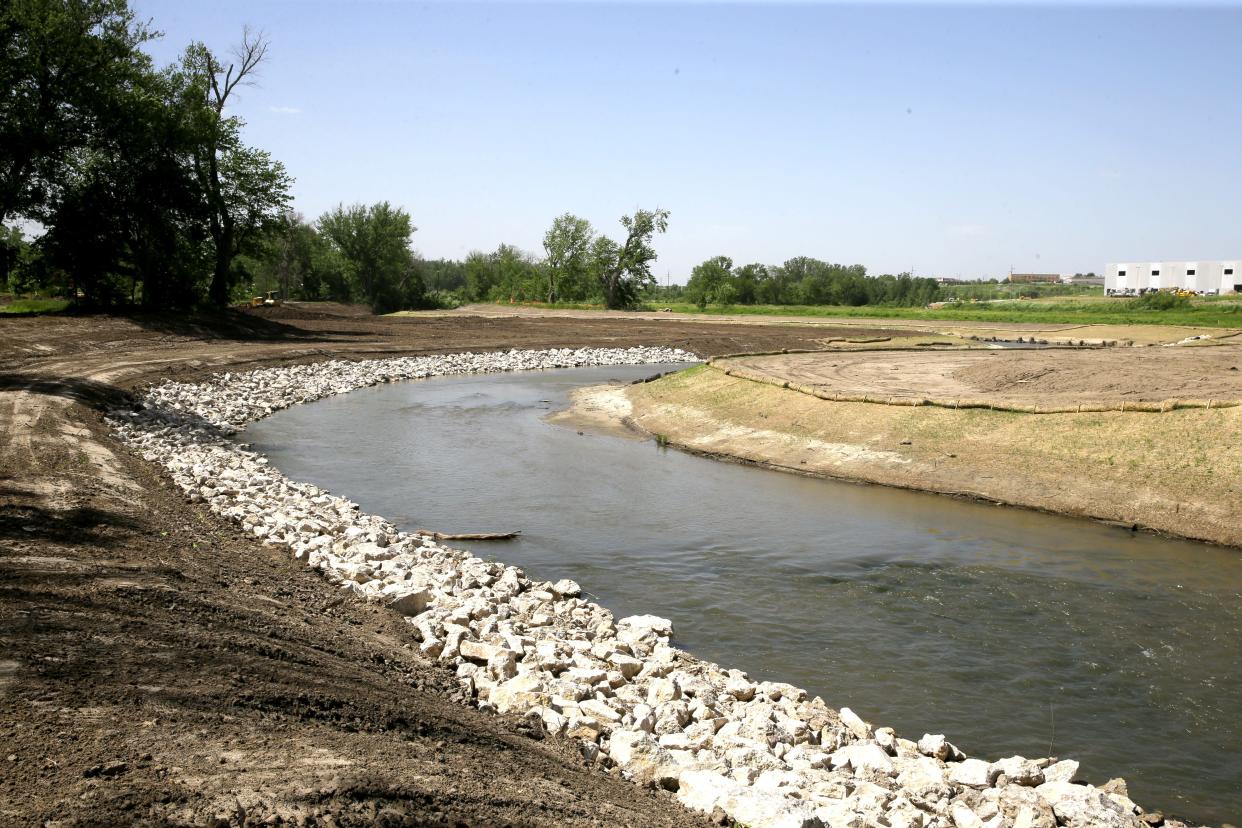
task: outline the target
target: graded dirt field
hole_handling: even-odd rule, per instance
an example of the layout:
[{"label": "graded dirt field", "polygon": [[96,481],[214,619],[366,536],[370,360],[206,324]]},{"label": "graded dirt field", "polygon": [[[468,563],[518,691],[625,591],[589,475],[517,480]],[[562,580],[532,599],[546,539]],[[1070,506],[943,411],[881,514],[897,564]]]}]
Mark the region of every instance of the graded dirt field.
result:
[{"label": "graded dirt field", "polygon": [[455,676],[412,652],[404,624],[390,612],[343,598],[322,578],[180,496],[155,468],[121,449],[102,426],[101,413],[143,384],[271,364],[418,353],[550,347],[668,345],[710,354],[811,347],[822,334],[783,327],[650,323],[638,319],[487,319],[464,316],[377,319],[351,307],[286,307],[217,316],[35,317],[0,320],[0,756],[0,824],[259,824],[270,818],[329,824],[677,825],[702,823],[665,794],[650,792],[584,765],[573,746],[515,719],[482,714],[457,702]]},{"label": "graded dirt field", "polygon": [[1230,338],[1218,347],[1113,348],[1090,350],[1046,349],[995,349],[946,352],[878,352],[784,354],[717,360],[717,366],[778,383],[790,382],[833,396],[869,396],[900,399],[987,400],[996,404],[1061,406],[1178,400],[1242,401],[1242,341]]},{"label": "graded dirt field", "polygon": [[912,319],[886,319],[871,317],[825,317],[771,314],[725,314],[552,309],[535,306],[480,304],[438,313],[505,318],[584,319],[620,318],[659,322],[772,326],[776,325],[829,330],[819,335],[822,345],[834,345],[842,339],[876,336],[876,328],[881,329],[880,336],[947,337],[968,342],[995,340],[1034,339],[1052,344],[1123,344],[1146,345],[1172,343],[1196,337],[1224,338],[1238,335],[1240,329],[1148,324],[1129,325],[1031,322],[1000,322]]}]

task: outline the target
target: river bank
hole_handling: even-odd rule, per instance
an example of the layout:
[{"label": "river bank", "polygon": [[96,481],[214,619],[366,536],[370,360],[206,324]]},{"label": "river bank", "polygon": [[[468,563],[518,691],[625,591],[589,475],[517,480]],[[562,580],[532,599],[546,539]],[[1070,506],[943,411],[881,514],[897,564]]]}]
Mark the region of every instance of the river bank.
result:
[{"label": "river bank", "polygon": [[355,825],[384,819],[488,825],[707,824],[663,794],[651,793],[584,763],[574,744],[525,726],[517,716],[484,714],[464,704],[455,674],[410,648],[401,617],[379,607],[344,599],[322,577],[184,496],[159,469],[126,451],[101,422],[104,410],[129,403],[151,383],[268,366],[432,352],[655,342],[688,346],[703,356],[737,349],[739,341],[763,348],[801,345],[796,331],[662,326],[656,332],[622,321],[584,322],[420,318],[393,320],[326,307],[275,320],[254,314],[43,317],[0,321],[0,723],[5,771],[0,777],[0,822],[16,824],[239,824],[274,819]]},{"label": "river bank", "polygon": [[826,400],[792,389],[703,367],[653,382],[583,395],[583,419],[597,421],[608,408],[625,412],[613,421],[618,428],[635,427],[688,450],[799,473],[920,490],[1007,504],[1233,546],[1242,545],[1242,480],[1228,470],[1242,469],[1242,408],[1186,409],[1161,413],[1106,411],[1033,415],[1016,411]]},{"label": "river bank", "polygon": [[333,818],[338,824],[369,824],[381,818],[461,821],[473,824],[698,824],[689,811],[583,764],[578,751],[513,714],[486,715],[461,706],[457,676],[406,646],[407,625],[384,607],[343,599],[320,575],[198,503],[189,503],[156,468],[125,451],[103,428],[100,412],[130,402],[141,389],[170,376],[193,381],[221,371],[452,350],[651,342],[686,346],[700,355],[811,346],[823,333],[773,326],[649,325],[613,320],[372,319],[298,310],[298,318],[54,318],[6,321],[0,328],[3,497],[0,501],[0,631],[7,653],[0,667],[0,714],[10,755],[0,788],[0,813],[18,823],[98,821],[143,822]]},{"label": "river bank", "polygon": [[618,362],[684,360],[682,352],[565,351],[449,356],[310,366],[217,376],[206,384],[165,383],[148,391],[140,411],[114,411],[109,421],[127,443],[168,469],[182,490],[269,544],[288,547],[293,555],[358,597],[385,605],[405,616],[423,654],[454,666],[465,690],[486,710],[521,714],[553,734],[579,739],[586,760],[616,766],[636,782],[674,790],[685,805],[757,826],[832,825],[882,818],[890,825],[924,826],[1095,825],[1139,826],[1141,814],[1117,779],[1100,788],[1076,783],[1077,762],[1018,757],[992,762],[966,757],[942,736],[925,735],[916,742],[862,721],[847,708],[836,711],[792,685],[749,681],[744,674],[696,659],[671,647],[672,624],[652,614],[616,619],[605,609],[581,598],[579,584],[531,582],[519,570],[443,547],[426,537],[399,532],[380,517],[362,514],[352,502],[286,479],[261,457],[225,439],[237,426],[288,405],[381,382],[441,374]]}]

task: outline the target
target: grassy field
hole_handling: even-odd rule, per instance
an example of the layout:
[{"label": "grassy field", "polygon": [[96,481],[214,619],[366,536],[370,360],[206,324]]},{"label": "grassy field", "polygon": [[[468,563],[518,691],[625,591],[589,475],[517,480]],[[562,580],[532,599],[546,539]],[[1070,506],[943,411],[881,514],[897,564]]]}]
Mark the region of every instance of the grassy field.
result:
[{"label": "grassy field", "polygon": [[19,314],[52,313],[64,311],[69,305],[69,301],[62,299],[16,299],[8,303],[0,304],[0,314]]},{"label": "grassy field", "polygon": [[1242,327],[1242,304],[1226,302],[1196,302],[1189,308],[1160,311],[1134,308],[1124,299],[1088,301],[1070,299],[1059,301],[1049,300],[954,306],[935,309],[871,306],[833,306],[739,305],[699,307],[689,303],[651,304],[647,310],[669,309],[680,313],[830,317],[1023,323],[1137,325],[1170,325],[1196,327]]}]

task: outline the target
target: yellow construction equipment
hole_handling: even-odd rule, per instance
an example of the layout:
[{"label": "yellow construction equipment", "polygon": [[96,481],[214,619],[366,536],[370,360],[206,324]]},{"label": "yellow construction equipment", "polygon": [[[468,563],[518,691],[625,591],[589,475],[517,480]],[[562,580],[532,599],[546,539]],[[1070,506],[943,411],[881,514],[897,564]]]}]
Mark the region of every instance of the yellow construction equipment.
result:
[{"label": "yellow construction equipment", "polygon": [[279,290],[267,291],[263,296],[257,296],[252,298],[250,303],[251,307],[267,307],[280,306],[282,302]]}]

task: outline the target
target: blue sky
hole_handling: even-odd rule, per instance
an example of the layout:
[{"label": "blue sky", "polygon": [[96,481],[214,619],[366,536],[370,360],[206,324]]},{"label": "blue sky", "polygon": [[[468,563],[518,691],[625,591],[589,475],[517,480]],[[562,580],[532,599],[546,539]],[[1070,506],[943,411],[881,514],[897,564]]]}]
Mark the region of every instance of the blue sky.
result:
[{"label": "blue sky", "polygon": [[166,35],[149,49],[163,64],[196,38],[223,54],[247,24],[265,31],[272,45],[258,87],[246,89],[234,111],[247,119],[247,141],[271,151],[295,177],[295,206],[311,219],[338,203],[389,201],[407,208],[419,228],[413,244],[426,257],[457,257],[506,242],[537,252],[552,217],[569,210],[610,234],[619,235],[618,217],[638,207],[666,207],[672,215],[655,271],[681,282],[695,263],[714,255],[773,264],[799,254],[866,266],[871,273],[914,271],[919,275],[1003,276],[1008,270],[1050,272],[1101,271],[1105,261],[1236,258],[1242,249],[1242,6],[1044,5],[454,3],[134,0],[132,5]]}]

